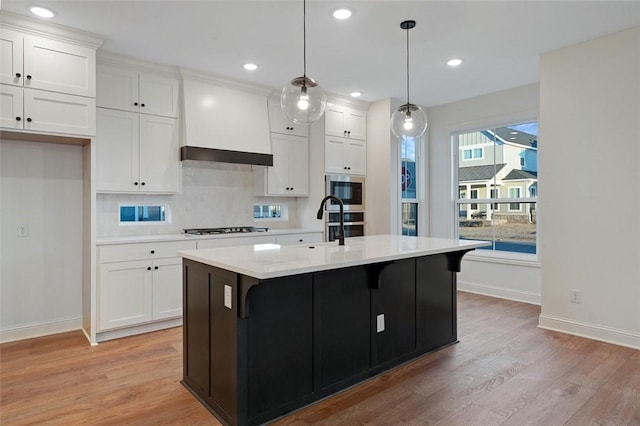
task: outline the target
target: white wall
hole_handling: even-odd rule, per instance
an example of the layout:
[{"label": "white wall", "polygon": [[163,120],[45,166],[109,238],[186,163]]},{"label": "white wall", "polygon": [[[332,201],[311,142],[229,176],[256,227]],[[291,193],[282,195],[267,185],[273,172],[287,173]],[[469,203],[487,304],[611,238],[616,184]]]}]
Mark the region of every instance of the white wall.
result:
[{"label": "white wall", "polygon": [[[83,152],[81,146],[19,141],[0,140],[1,230],[0,305],[0,341],[14,340],[15,336],[19,338],[31,337],[29,330],[36,329],[40,332],[51,333],[79,329],[81,324],[83,213]],[[18,237],[18,228],[26,224],[28,233],[26,237]]]},{"label": "white wall", "polygon": [[367,221],[366,234],[373,235],[395,233],[398,228],[391,225],[391,219],[393,211],[397,206],[396,198],[392,195],[397,192],[391,182],[391,159],[397,156],[397,149],[391,142],[390,124],[391,108],[391,99],[384,99],[371,104],[368,111],[367,132],[367,171],[365,200],[367,212]]},{"label": "white wall", "polygon": [[299,227],[304,228],[317,229],[325,231],[324,225],[326,217],[322,220],[318,220],[316,215],[321,201],[325,196],[324,163],[325,153],[324,149],[325,135],[324,128],[324,118],[315,122],[310,125],[309,138],[310,147],[309,152],[309,197],[297,198],[297,222]]},{"label": "white wall", "polygon": [[[541,114],[540,119],[540,167],[541,231],[546,238],[542,240],[542,312],[539,326],[640,348],[640,27],[559,50],[543,55],[541,62],[540,85]],[[570,303],[570,289],[580,290],[582,298],[581,304]]]},{"label": "white wall", "polygon": [[[539,106],[538,85],[533,84],[427,109],[429,124],[429,168],[429,237],[454,238],[454,220],[456,216],[454,207],[453,168],[453,149],[450,134],[455,131],[479,129],[537,119]],[[458,287],[463,290],[532,303],[540,303],[540,268],[538,263],[519,259],[507,262],[494,259],[482,259],[478,251],[465,255],[462,265],[462,271],[458,275]],[[541,151],[546,145],[544,139],[540,137]],[[539,239],[543,237],[539,232]]]}]

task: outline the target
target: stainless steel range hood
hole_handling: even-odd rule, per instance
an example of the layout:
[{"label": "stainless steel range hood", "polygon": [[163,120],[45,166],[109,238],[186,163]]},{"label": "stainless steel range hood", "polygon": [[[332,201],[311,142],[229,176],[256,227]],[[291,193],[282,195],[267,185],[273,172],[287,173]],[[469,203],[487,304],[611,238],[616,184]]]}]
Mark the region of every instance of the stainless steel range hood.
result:
[{"label": "stainless steel range hood", "polygon": [[267,99],[270,89],[248,85],[244,83],[222,79],[189,71],[181,70],[182,75],[183,111],[183,145],[181,149],[181,160],[209,161],[267,166],[273,165],[269,128],[267,105]]}]

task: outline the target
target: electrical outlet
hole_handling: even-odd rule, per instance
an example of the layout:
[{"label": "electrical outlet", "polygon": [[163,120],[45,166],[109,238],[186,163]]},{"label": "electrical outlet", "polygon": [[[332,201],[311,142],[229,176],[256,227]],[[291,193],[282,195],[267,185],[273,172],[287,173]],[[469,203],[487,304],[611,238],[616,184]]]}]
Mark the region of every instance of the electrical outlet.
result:
[{"label": "electrical outlet", "polygon": [[28,230],[27,225],[19,225],[18,228],[18,236],[21,237],[27,237],[28,235]]},{"label": "electrical outlet", "polygon": [[385,325],[384,314],[380,314],[378,315],[377,316],[377,333],[383,332],[385,329]]},{"label": "electrical outlet", "polygon": [[572,289],[570,292],[570,299],[571,303],[575,303],[577,304],[581,303],[581,293],[580,291],[576,289]]}]

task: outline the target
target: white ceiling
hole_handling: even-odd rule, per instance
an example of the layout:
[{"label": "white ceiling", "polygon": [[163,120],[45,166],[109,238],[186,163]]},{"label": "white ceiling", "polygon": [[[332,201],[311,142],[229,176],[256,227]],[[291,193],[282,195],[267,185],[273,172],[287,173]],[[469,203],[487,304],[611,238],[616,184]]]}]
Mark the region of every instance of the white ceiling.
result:
[{"label": "white ceiling", "polygon": [[[344,95],[354,90],[363,91],[363,100],[371,101],[391,97],[404,100],[406,96],[406,33],[398,27],[402,20],[415,19],[418,25],[410,33],[411,69],[411,101],[428,107],[538,81],[539,54],[640,25],[640,0],[624,1],[514,1],[383,1],[369,0],[351,1],[307,0],[307,75],[317,80],[327,92]],[[278,88],[302,73],[302,0],[276,1],[167,1],[33,0],[39,5],[47,6],[56,12],[53,22],[95,33],[107,37],[103,49],[156,63],[179,66]],[[27,6],[35,2],[2,0],[2,9],[28,16]],[[348,21],[336,21],[331,14],[338,6],[352,8],[353,16]],[[454,70],[444,65],[447,59],[459,56],[466,62]],[[250,73],[242,68],[244,62],[256,62],[261,68]]]}]

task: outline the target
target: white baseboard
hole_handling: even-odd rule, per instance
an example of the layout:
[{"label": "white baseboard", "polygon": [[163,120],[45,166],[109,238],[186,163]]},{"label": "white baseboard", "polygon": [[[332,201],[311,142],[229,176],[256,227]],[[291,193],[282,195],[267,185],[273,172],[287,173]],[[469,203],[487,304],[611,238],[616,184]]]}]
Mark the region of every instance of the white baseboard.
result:
[{"label": "white baseboard", "polygon": [[47,335],[79,330],[82,328],[82,318],[78,317],[79,318],[73,318],[55,321],[49,321],[45,323],[40,323],[24,325],[0,330],[0,343],[4,343],[43,336]]},{"label": "white baseboard", "polygon": [[635,349],[640,349],[640,333],[588,323],[573,320],[564,318],[541,314],[539,318],[539,328],[555,331],[587,338],[604,342],[610,343]]},{"label": "white baseboard", "polygon": [[505,299],[538,305],[541,305],[541,295],[536,293],[499,287],[491,286],[483,284],[474,283],[461,280],[457,280],[457,289],[461,291],[485,295]]},{"label": "white baseboard", "polygon": [[183,325],[183,317],[176,318],[144,324],[137,326],[123,328],[106,331],[98,332],[96,338],[97,342],[102,342],[115,339],[140,334]]}]

